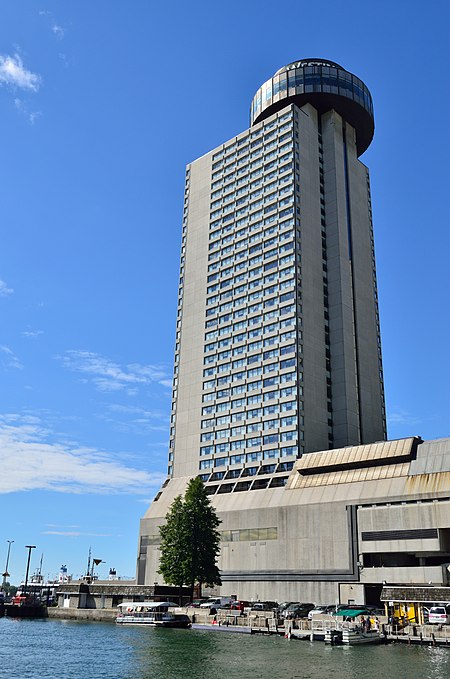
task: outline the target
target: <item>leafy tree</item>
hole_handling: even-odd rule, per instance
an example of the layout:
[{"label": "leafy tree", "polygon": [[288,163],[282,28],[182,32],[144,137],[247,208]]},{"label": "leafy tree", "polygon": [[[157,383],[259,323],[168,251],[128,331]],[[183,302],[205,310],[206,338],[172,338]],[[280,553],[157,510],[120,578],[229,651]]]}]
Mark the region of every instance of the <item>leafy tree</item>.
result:
[{"label": "leafy tree", "polygon": [[185,553],[188,545],[185,527],[185,520],[184,505],[181,496],[177,496],[173,502],[168,512],[165,517],[166,521],[165,525],[159,527],[161,539],[161,552],[159,573],[163,575],[165,581],[170,584],[180,587],[180,606],[181,604],[181,589],[185,581],[185,570],[183,562],[179,555]]},{"label": "leafy tree", "polygon": [[200,592],[202,584],[213,585],[221,585],[220,573],[217,564],[217,557],[220,550],[220,536],[217,529],[220,523],[215,511],[211,505],[202,481],[197,477],[189,482],[185,495],[184,500],[179,496],[175,499],[166,517],[166,524],[160,528],[161,542],[161,558],[159,571],[167,583],[181,586],[185,584],[190,587],[192,600],[195,584],[198,583]]},{"label": "leafy tree", "polygon": [[3,585],[3,590],[7,596],[13,596],[15,595],[17,591],[17,587],[13,585],[11,585],[9,581],[6,581]]},{"label": "leafy tree", "polygon": [[191,598],[193,594],[196,581],[199,585],[199,591],[201,596],[201,585],[206,584],[212,586],[221,584],[220,572],[217,566],[217,558],[220,551],[220,536],[217,529],[220,523],[216,513],[210,502],[204,485],[200,478],[196,477],[189,482],[186,492],[184,505],[189,533],[190,548],[187,560],[189,578],[185,581],[191,586]]}]

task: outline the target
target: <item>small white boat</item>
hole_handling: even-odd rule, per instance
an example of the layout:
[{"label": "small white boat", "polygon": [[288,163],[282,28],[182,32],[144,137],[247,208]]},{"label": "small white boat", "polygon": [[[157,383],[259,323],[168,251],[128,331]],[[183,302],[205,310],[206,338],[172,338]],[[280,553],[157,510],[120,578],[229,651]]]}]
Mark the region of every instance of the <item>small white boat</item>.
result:
[{"label": "small white boat", "polygon": [[333,629],[326,629],[324,642],[333,645],[354,645],[379,643],[383,640],[378,630],[374,630],[364,631],[360,625],[356,624],[345,625],[345,622],[341,627],[337,627]]},{"label": "small white boat", "polygon": [[188,616],[174,611],[180,610],[171,602],[125,602],[118,605],[118,614],[116,618],[116,623],[121,624],[134,624],[165,627],[171,627],[186,628],[190,626],[190,620]]},{"label": "small white boat", "polygon": [[360,625],[351,625],[347,628],[342,630],[342,641],[343,645],[355,645],[373,643],[380,643],[382,639],[378,630],[372,629],[368,631],[363,630]]}]

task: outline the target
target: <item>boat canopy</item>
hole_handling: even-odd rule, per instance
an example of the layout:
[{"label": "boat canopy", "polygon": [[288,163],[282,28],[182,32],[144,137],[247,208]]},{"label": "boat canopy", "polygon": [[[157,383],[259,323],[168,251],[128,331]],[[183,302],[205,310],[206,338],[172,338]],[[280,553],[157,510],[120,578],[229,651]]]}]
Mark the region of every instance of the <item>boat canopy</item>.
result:
[{"label": "boat canopy", "polygon": [[344,617],[352,617],[352,618],[363,615],[367,615],[369,611],[366,609],[344,609],[342,610],[336,611],[332,613],[333,616]]},{"label": "boat canopy", "polygon": [[123,608],[127,609],[129,608],[144,607],[154,609],[163,608],[176,607],[176,603],[167,601],[163,602],[158,602],[148,601],[146,602],[124,602],[118,605],[118,608]]}]

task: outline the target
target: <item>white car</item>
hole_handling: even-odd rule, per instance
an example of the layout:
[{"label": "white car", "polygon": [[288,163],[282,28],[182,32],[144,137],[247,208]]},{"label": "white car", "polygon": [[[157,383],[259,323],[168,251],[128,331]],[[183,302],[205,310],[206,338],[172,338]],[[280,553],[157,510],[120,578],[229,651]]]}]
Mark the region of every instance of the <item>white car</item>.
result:
[{"label": "white car", "polygon": [[230,597],[218,597],[216,598],[212,598],[205,602],[200,604],[200,608],[214,608],[218,609],[227,605],[229,607],[234,599]]},{"label": "white car", "polygon": [[428,622],[431,624],[450,624],[450,605],[448,604],[446,605],[436,606],[429,608],[429,617]]},{"label": "white car", "polygon": [[329,607],[324,605],[325,606],[317,606],[308,613],[308,619],[311,620],[314,615],[318,614],[322,614],[326,613],[326,609]]}]

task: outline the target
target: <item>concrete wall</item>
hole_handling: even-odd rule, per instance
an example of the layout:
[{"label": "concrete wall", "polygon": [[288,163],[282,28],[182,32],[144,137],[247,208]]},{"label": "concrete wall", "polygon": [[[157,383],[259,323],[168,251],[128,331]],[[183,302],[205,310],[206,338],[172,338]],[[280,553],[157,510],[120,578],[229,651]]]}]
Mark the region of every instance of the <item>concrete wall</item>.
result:
[{"label": "concrete wall", "polygon": [[[392,476],[381,479],[376,469],[361,475],[367,479],[350,482],[333,481],[331,472],[328,485],[280,488],[212,496],[212,501],[221,520],[220,531],[234,531],[233,537],[222,541],[219,564],[223,577],[222,594],[236,594],[242,599],[298,600],[333,604],[339,596],[345,601],[354,596],[339,594],[344,585],[375,585],[390,582],[446,584],[446,570],[441,566],[413,566],[406,568],[360,568],[357,563],[365,553],[405,552],[446,556],[448,548],[447,533],[450,523],[450,438],[444,442],[429,442],[418,446],[417,459],[406,465],[392,464]],[[142,521],[141,534],[155,536],[174,497],[183,491],[188,479],[174,479],[168,484],[159,500],[153,504]],[[438,529],[439,538],[369,541],[362,540],[362,531],[412,530],[429,528]],[[147,548],[146,583],[158,582],[159,546],[155,544]],[[408,468],[423,469],[425,456],[429,469],[433,469],[429,458],[434,458],[440,470],[434,474],[415,475],[416,494],[409,493],[411,477]],[[276,529],[276,539],[261,538],[255,529]],[[440,491],[427,490],[428,486],[435,488],[429,476],[440,476]],[[300,476],[295,468],[291,474],[293,480]],[[442,460],[449,462],[443,471]],[[390,447],[390,442],[379,446]]]},{"label": "concrete wall", "polygon": [[303,360],[301,368],[304,385],[304,452],[320,450],[328,447],[328,421],[325,340],[324,296],[321,218],[318,124],[318,113],[312,106],[306,105],[300,110],[295,107],[298,133],[299,153],[298,194],[297,198],[300,209],[300,242],[298,266],[301,273],[301,298],[303,322],[300,328],[302,335]]},{"label": "concrete wall", "polygon": [[[381,531],[417,530],[433,528],[440,529],[450,529],[450,501],[428,502],[424,503],[370,507],[364,507],[358,510],[358,529],[360,536],[362,532]],[[446,541],[442,539],[438,532],[437,538],[405,539],[390,539],[365,541],[360,539],[360,553],[393,552],[420,552],[424,553],[435,552],[448,548]]]},{"label": "concrete wall", "polygon": [[346,144],[348,175],[348,188],[352,250],[352,275],[355,335],[357,356],[359,411],[361,444],[384,440],[386,436],[386,429],[384,409],[384,397],[378,317],[378,307],[374,247],[370,203],[370,186],[368,169],[358,160],[353,127],[346,124]]},{"label": "concrete wall", "polygon": [[343,140],[342,118],[332,110],[322,116],[322,127],[324,166],[326,230],[327,253],[330,344],[331,378],[334,446],[355,445],[360,444],[359,409],[355,337],[351,263],[349,254],[351,245],[349,241],[347,194],[347,184],[345,168],[345,150]]},{"label": "concrete wall", "polygon": [[330,341],[334,447],[385,440],[384,402],[379,345],[379,334],[372,224],[371,220],[368,170],[357,158],[354,130],[334,110],[322,115],[323,156],[324,164]]},{"label": "concrete wall", "polygon": [[188,219],[185,258],[183,301],[181,326],[179,372],[178,377],[176,423],[173,469],[174,476],[196,475],[198,471],[203,374],[203,343],[206,295],[208,256],[212,152],[195,161],[190,167]]},{"label": "concrete wall", "polygon": [[82,620],[89,621],[114,622],[117,615],[117,608],[99,610],[70,608],[47,608],[47,617],[53,619],[61,619]]}]

